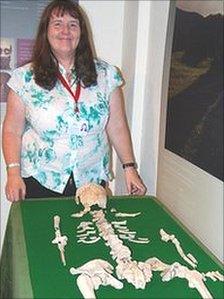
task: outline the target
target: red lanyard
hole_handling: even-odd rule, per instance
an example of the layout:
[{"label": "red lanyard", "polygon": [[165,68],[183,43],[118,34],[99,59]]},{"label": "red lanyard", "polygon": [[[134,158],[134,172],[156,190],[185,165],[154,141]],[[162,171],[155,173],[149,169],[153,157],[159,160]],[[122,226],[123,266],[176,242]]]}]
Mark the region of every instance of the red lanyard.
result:
[{"label": "red lanyard", "polygon": [[77,85],[76,89],[75,94],[73,92],[67,82],[64,78],[60,72],[58,72],[57,76],[59,80],[60,80],[62,84],[69,92],[72,96],[75,102],[75,112],[79,112],[78,106],[78,102],[80,97],[81,89],[81,85],[79,81],[77,84]]}]

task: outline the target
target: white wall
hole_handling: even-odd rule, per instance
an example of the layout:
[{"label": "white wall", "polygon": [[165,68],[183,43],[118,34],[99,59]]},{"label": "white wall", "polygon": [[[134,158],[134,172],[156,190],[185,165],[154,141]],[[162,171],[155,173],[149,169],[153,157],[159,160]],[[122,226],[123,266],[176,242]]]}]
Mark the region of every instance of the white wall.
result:
[{"label": "white wall", "polygon": [[[165,45],[166,28],[168,16],[169,1],[125,1],[124,22],[122,68],[126,81],[126,85],[124,91],[127,107],[127,111],[132,137],[134,150],[140,173],[148,189],[148,194],[156,195],[156,186],[159,138],[160,107],[161,105],[160,98],[161,86],[163,71],[163,60]],[[124,194],[126,190],[123,180],[122,170],[119,161],[117,163],[115,186],[115,194]]]},{"label": "white wall", "polygon": [[157,173],[158,156],[159,134],[161,103],[161,91],[163,72],[163,65],[165,49],[165,45],[169,6],[169,1],[150,1],[150,14],[148,38],[147,61],[146,69],[147,69],[145,81],[144,107],[142,117],[142,121],[143,125],[142,130],[142,137],[140,157],[141,157],[141,169],[142,175],[147,183],[150,194],[156,195]]},{"label": "white wall", "polygon": [[87,15],[90,23],[96,51],[99,57],[114,65],[121,66],[122,50],[123,24],[124,1],[99,1],[90,1],[80,0],[79,3]]},{"label": "white wall", "polygon": [[[136,84],[135,84],[137,61],[137,47],[138,25],[139,1],[124,1],[124,14],[123,23],[122,58],[122,63],[121,68],[123,76],[125,80],[125,85],[123,89],[127,116],[130,128],[132,128],[132,122],[133,108],[135,88]],[[123,176],[123,170],[120,161],[117,159],[114,164],[116,172],[114,188],[114,194],[126,194],[126,188]],[[135,146],[135,140],[137,139],[133,138],[133,145]],[[134,149],[136,154],[136,147],[135,149]]]},{"label": "white wall", "polygon": [[165,149],[161,147],[159,158],[158,181],[158,189],[157,196],[188,229],[221,261],[224,261],[223,242],[223,183],[219,180],[185,160]]}]

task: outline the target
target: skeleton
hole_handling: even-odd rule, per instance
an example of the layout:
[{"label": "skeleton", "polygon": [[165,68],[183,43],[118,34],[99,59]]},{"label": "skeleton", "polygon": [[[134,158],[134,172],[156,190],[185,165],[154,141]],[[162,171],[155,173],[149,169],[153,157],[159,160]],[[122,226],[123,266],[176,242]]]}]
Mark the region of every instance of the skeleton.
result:
[{"label": "skeleton", "polygon": [[107,197],[106,190],[101,186],[94,183],[89,183],[84,185],[77,189],[75,200],[78,205],[81,202],[84,207],[84,210],[78,213],[73,214],[70,216],[75,217],[81,217],[90,211],[91,207],[92,206],[97,204],[100,208],[105,209],[106,207]]},{"label": "skeleton", "polygon": [[97,290],[101,284],[102,285],[105,286],[110,285],[115,288],[119,289],[123,288],[123,283],[121,282],[111,275],[113,271],[113,266],[106,261],[105,261],[101,259],[94,259],[77,268],[72,267],[69,272],[73,275],[80,274],[77,279],[77,283],[78,287],[84,298],[87,298],[96,299],[94,290]]},{"label": "skeleton", "polygon": [[[127,221],[116,221],[112,222],[113,226],[107,222],[103,210],[90,212],[92,215],[100,236],[105,241],[105,245],[111,248],[110,254],[117,264],[116,269],[116,274],[119,279],[125,279],[130,283],[134,285],[136,289],[144,289],[147,283],[151,281],[153,271],[161,271],[162,282],[169,281],[175,277],[188,279],[189,288],[196,288],[203,298],[209,299],[213,298],[203,282],[209,277],[215,281],[218,279],[223,281],[223,276],[218,271],[214,272],[201,273],[195,270],[191,270],[184,266],[176,262],[170,265],[164,263],[157,258],[149,258],[144,262],[132,260],[131,251],[128,246],[124,245],[122,240],[117,236],[113,227],[125,238],[129,238],[129,241],[140,243],[149,243],[149,238],[142,238],[134,239],[136,232],[129,231],[126,225]],[[110,264],[102,260],[93,260],[78,268],[71,268],[70,271],[73,275],[80,274],[77,280],[77,284],[84,298],[95,298],[94,290],[98,289],[100,285],[111,285],[118,289],[122,288],[123,284],[111,275],[113,268]],[[78,189],[76,201],[80,200],[84,207],[83,211],[72,216],[79,217],[90,211],[91,206],[97,204],[102,208],[106,208],[106,194],[104,189],[94,193],[95,188],[101,187],[94,184],[88,184]],[[178,252],[184,260],[188,262],[194,269],[197,265],[197,261],[190,253],[185,255],[181,247],[179,242],[174,235],[169,235],[162,228],[160,232],[162,240],[167,242],[170,241],[176,246]],[[91,227],[92,222],[89,222],[84,225],[79,226],[79,233],[83,233]],[[139,215],[139,213],[131,214],[123,214],[119,217],[134,217]],[[90,243],[95,240],[87,241],[83,239],[79,242]],[[87,232],[87,235],[92,234]]]},{"label": "skeleton", "polygon": [[66,266],[66,262],[64,252],[64,248],[67,244],[68,239],[67,236],[64,235],[64,236],[61,235],[60,226],[60,218],[57,214],[55,217],[54,215],[54,224],[55,234],[55,238],[56,239],[52,240],[52,244],[57,244],[58,246],[59,251],[60,249],[60,254],[63,265]]}]

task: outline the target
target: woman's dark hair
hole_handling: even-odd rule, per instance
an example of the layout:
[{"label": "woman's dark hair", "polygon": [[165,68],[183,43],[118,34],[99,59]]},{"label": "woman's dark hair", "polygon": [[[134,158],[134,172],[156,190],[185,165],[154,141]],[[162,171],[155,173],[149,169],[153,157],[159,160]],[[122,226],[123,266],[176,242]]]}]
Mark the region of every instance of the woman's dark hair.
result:
[{"label": "woman's dark hair", "polygon": [[58,63],[53,54],[47,37],[47,32],[50,19],[53,11],[62,16],[66,13],[79,20],[80,29],[81,31],[80,40],[75,52],[75,65],[74,65],[77,78],[86,87],[96,84],[97,76],[94,61],[93,52],[90,43],[86,23],[79,7],[79,5],[71,0],[53,0],[44,10],[40,21],[36,39],[34,45],[32,59],[32,67],[36,84],[37,84],[45,89],[50,90],[55,86],[57,79]]}]

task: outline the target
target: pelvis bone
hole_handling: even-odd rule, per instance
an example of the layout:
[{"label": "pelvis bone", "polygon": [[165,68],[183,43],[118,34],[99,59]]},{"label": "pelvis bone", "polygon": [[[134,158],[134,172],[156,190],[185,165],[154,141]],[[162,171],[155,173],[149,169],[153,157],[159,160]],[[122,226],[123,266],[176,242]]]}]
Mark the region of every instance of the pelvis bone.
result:
[{"label": "pelvis bone", "polygon": [[96,298],[95,295],[94,290],[97,290],[101,284],[102,285],[105,286],[110,285],[115,288],[119,289],[123,288],[123,283],[111,275],[113,271],[113,266],[106,261],[105,261],[101,259],[94,259],[81,266],[77,268],[70,268],[70,273],[73,275],[80,274],[77,279],[77,283],[78,287],[84,298]]}]

